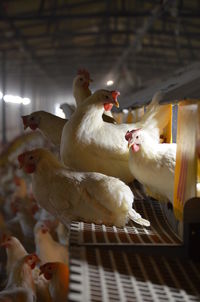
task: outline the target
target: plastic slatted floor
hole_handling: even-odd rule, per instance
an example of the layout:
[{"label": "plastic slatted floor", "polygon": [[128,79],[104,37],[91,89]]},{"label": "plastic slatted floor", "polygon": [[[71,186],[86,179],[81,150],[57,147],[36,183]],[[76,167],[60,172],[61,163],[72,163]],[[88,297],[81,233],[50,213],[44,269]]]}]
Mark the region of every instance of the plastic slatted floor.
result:
[{"label": "plastic slatted floor", "polygon": [[136,301],[140,302],[173,301],[179,302],[194,301],[200,301],[200,263],[194,263],[191,261],[176,259],[170,260],[160,256],[146,256],[132,253],[114,251],[101,248],[80,247],[78,248],[71,248],[70,257],[70,282],[69,301],[81,301],[85,302],[94,301],[115,301],[132,302]]},{"label": "plastic slatted floor", "polygon": [[[81,222],[72,222],[70,230],[70,244],[87,245],[133,245],[162,245],[177,246],[181,245],[181,240],[173,231],[162,212],[159,202],[146,200],[142,199],[140,195],[141,199],[135,199],[134,203],[134,207],[142,216],[142,217],[147,219],[151,222],[151,226],[147,228],[143,227],[131,222],[125,228],[110,227],[103,225],[98,225]],[[135,197],[139,198],[136,194]]]}]

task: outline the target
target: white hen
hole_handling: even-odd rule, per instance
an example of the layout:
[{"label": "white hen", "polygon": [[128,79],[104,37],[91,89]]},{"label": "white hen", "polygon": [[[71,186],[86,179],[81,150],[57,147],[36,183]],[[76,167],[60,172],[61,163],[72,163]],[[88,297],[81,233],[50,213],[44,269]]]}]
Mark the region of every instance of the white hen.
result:
[{"label": "white hen", "polygon": [[60,220],[65,226],[70,221],[74,219],[97,223],[104,223],[109,225],[124,226],[129,219],[130,219],[142,225],[149,225],[149,222],[142,218],[137,212],[132,209],[132,204],[134,199],[133,194],[128,186],[118,179],[98,173],[83,173],[70,171],[55,158],[55,156],[45,149],[37,149],[25,152],[18,157],[19,163],[26,173],[33,173],[33,192],[37,201],[48,211]]},{"label": "white hen", "polygon": [[9,275],[17,261],[21,259],[28,254],[24,247],[21,243],[16,237],[7,235],[4,235],[2,239],[1,246],[5,247],[6,249],[7,259],[7,263],[6,267],[7,275]]},{"label": "white hen", "polygon": [[62,262],[68,264],[68,249],[66,246],[62,245],[54,240],[49,232],[48,228],[43,221],[38,221],[40,222],[37,222],[34,228],[36,250],[36,252],[41,260],[41,263],[52,262],[57,261]]},{"label": "white hen", "polygon": [[3,302],[11,301],[20,302],[32,302],[36,301],[36,292],[34,282],[32,275],[32,269],[34,269],[36,264],[39,260],[37,256],[35,254],[31,254],[25,256],[21,259],[17,261],[12,270],[9,276],[8,283],[5,290],[3,290],[0,294],[0,301]]},{"label": "white hen", "polygon": [[[60,106],[63,110],[65,114],[67,119],[70,119],[72,114],[73,114],[78,106],[82,104],[85,99],[86,99],[93,94],[89,88],[89,85],[92,80],[91,81],[90,75],[88,71],[84,69],[81,69],[76,76],[73,81],[73,93],[76,103],[76,107],[72,105],[67,104],[63,104]],[[116,123],[116,122],[111,113],[112,112],[108,112],[104,111],[102,117],[105,122],[110,123]]]},{"label": "white hen", "polygon": [[62,263],[58,262],[54,262],[52,263],[47,263],[41,266],[40,268],[41,272],[48,281],[49,279],[49,290],[53,301],[65,301],[67,300],[67,296],[69,284],[69,270],[68,266]]},{"label": "white hen", "polygon": [[126,137],[130,150],[129,166],[131,171],[135,178],[149,189],[153,194],[153,196],[161,201],[169,201],[173,203],[174,181],[174,175],[176,159],[176,144],[159,144],[150,134],[149,130],[139,129],[135,129],[127,132]]},{"label": "white hen", "polygon": [[65,165],[79,171],[87,171],[98,172],[119,178],[127,183],[133,181],[133,176],[130,171],[128,163],[129,153],[125,138],[126,133],[130,128],[138,128],[138,127],[149,123],[157,134],[159,137],[158,128],[163,118],[163,128],[167,122],[168,117],[165,116],[165,111],[158,106],[158,102],[160,99],[160,94],[156,94],[152,103],[140,122],[135,124],[121,124],[116,125],[104,122],[102,118],[103,109],[110,110],[114,104],[118,106],[117,97],[119,93],[115,91],[100,90],[95,92],[92,96],[86,99],[78,108],[68,123],[64,126],[61,139],[61,158]]},{"label": "white hen", "polygon": [[33,130],[39,129],[46,138],[50,141],[56,146],[60,147],[60,141],[63,127],[67,121],[67,120],[54,115],[45,111],[37,111],[30,114],[31,115],[22,116],[23,123],[24,125],[24,129],[28,128],[29,127]]}]

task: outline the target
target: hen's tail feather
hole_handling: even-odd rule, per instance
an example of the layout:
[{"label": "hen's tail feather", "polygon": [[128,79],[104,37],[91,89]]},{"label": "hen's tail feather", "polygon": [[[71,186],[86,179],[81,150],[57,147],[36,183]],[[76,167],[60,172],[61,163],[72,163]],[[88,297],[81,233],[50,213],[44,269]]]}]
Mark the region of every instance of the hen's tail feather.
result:
[{"label": "hen's tail feather", "polygon": [[142,218],[140,214],[138,213],[133,209],[131,209],[128,214],[129,218],[130,219],[138,224],[142,225],[147,227],[150,226],[150,222],[147,220]]}]

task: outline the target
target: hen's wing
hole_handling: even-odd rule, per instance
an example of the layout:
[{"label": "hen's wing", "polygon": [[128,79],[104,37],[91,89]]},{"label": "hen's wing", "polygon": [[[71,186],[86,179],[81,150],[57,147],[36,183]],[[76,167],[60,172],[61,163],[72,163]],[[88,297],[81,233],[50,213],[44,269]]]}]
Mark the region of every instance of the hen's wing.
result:
[{"label": "hen's wing", "polygon": [[108,177],[102,174],[92,173],[77,173],[63,171],[62,169],[52,181],[52,185],[49,192],[49,199],[53,205],[56,214],[59,219],[65,223],[65,219],[71,220],[72,219],[79,219],[91,222],[104,222],[109,223],[109,219],[118,212],[120,216],[120,212],[127,213],[129,208],[131,208],[133,200],[133,196],[131,190],[124,183],[117,179]]},{"label": "hen's wing", "polygon": [[70,119],[71,115],[73,114],[76,109],[76,106],[71,104],[71,105],[67,103],[64,103],[60,105],[60,107],[63,111],[66,117],[66,119]]}]

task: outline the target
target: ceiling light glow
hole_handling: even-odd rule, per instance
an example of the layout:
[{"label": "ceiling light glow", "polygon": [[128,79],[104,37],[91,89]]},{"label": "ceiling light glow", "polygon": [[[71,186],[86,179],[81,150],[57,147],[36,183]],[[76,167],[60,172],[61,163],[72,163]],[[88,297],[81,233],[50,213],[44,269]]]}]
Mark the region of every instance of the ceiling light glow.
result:
[{"label": "ceiling light glow", "polygon": [[3,94],[0,90],[0,99],[2,99],[3,95]]},{"label": "ceiling light glow", "polygon": [[20,104],[22,102],[21,97],[12,95],[4,95],[4,101],[7,103],[13,103]]},{"label": "ceiling light glow", "polygon": [[107,86],[112,86],[114,82],[112,80],[108,80],[107,82]]},{"label": "ceiling light glow", "polygon": [[26,105],[30,104],[31,100],[28,98],[22,98],[22,104],[24,105]]},{"label": "ceiling light glow", "polygon": [[8,95],[4,95],[4,97],[3,98],[6,103],[10,103],[21,104],[26,105],[30,104],[31,100],[28,98],[21,98],[20,96]]}]

